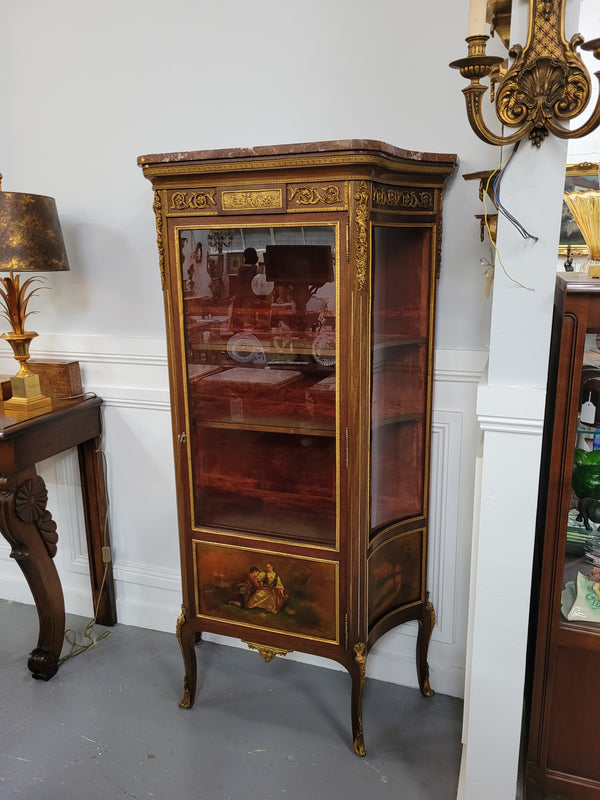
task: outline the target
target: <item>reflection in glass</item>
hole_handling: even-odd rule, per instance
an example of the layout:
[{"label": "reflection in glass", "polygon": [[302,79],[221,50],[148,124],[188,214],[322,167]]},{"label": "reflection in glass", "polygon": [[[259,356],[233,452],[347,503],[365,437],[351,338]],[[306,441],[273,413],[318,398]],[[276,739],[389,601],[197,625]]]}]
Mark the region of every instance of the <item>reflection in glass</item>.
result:
[{"label": "reflection in glass", "polygon": [[427,405],[427,381],[428,339],[431,322],[429,309],[430,277],[431,227],[378,226],[373,227],[372,322],[371,512],[371,529],[375,530],[392,522],[421,514],[424,505],[425,411]]},{"label": "reflection in glass", "polygon": [[600,490],[600,351],[598,337],[595,333],[588,333],[586,337],[581,376],[580,402],[577,408],[577,435],[573,460],[572,482],[567,526],[561,609],[561,617],[569,621],[600,624]]},{"label": "reflection in glass", "polygon": [[211,526],[233,531],[240,530],[334,545],[336,518],[336,298],[335,281],[337,226],[331,225],[268,227],[199,227],[179,230],[180,267],[183,298],[191,442],[194,519],[196,526]]}]

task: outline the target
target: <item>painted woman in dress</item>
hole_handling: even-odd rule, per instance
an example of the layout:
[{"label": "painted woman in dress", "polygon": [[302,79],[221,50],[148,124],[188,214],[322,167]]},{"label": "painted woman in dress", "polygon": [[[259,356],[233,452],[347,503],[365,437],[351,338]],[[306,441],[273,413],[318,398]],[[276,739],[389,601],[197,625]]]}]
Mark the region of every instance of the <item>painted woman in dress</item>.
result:
[{"label": "painted woman in dress", "polygon": [[279,613],[289,597],[289,590],[286,590],[278,574],[276,573],[272,564],[268,561],[265,571],[260,573],[259,580],[262,584],[248,599],[248,608],[261,608],[274,614]]}]

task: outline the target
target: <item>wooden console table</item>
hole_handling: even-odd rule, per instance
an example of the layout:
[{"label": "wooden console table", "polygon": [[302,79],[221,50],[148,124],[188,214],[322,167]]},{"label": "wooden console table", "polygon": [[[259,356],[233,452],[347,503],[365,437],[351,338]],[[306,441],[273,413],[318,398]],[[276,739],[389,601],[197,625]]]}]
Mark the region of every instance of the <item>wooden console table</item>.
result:
[{"label": "wooden console table", "polygon": [[[53,400],[53,411],[22,421],[3,416],[3,409],[0,403],[0,531],[12,547],[11,556],[16,559],[31,589],[39,617],[39,636],[36,648],[29,654],[28,667],[34,678],[48,680],[56,673],[65,633],[65,614],[63,592],[53,558],[57,550],[56,524],[47,508],[47,491],[44,481],[36,472],[35,464],[77,446],[78,453],[90,572],[94,608],[98,607],[97,622],[108,627],[117,623],[112,563],[104,564],[102,547],[109,547],[108,530],[105,530],[106,500],[102,457],[98,450],[101,427],[101,399],[97,397],[76,400]],[[107,573],[102,586],[105,568]]]}]

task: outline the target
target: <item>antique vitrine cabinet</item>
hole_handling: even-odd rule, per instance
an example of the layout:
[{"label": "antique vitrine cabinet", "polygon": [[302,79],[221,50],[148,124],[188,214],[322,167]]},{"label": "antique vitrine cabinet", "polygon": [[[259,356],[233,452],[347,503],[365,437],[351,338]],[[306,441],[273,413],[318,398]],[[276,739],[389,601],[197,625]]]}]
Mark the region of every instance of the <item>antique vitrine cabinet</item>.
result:
[{"label": "antique vitrine cabinet", "polygon": [[527,775],[527,797],[533,799],[551,797],[587,800],[600,797],[600,746],[597,717],[600,677],[600,478],[600,281],[579,273],[557,275],[538,517],[537,555],[535,560],[532,625],[534,650]]},{"label": "antique vitrine cabinet", "polygon": [[202,631],[239,637],[266,659],[295,650],[337,660],[352,676],[352,722],[355,752],[364,754],[361,707],[368,650],[383,633],[408,620],[418,620],[417,671],[422,693],[429,696],[427,650],[434,619],[426,582],[434,304],[441,243],[442,188],[455,163],[455,156],[407,152],[376,141],[347,141],[231,150],[141,156],[138,163],[152,183],[167,323],[184,604],[176,627],[185,665],[184,708],[193,704],[196,686],[195,642]]}]

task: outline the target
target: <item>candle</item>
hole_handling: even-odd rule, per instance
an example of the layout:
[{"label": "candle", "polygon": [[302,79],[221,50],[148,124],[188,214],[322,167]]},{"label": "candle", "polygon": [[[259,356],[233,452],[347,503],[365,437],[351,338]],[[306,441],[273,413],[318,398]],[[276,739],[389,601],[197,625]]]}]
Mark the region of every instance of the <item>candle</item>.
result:
[{"label": "candle", "polygon": [[470,0],[468,36],[483,35],[485,34],[485,28],[487,4],[487,0]]}]

